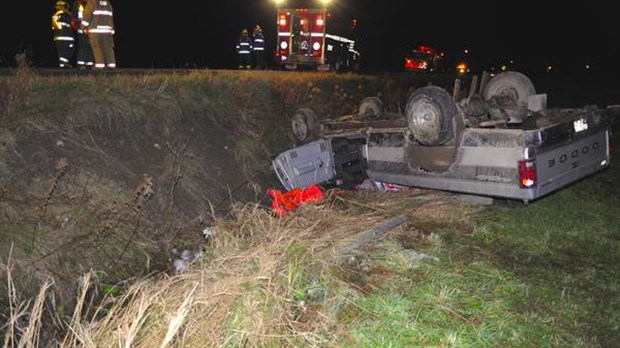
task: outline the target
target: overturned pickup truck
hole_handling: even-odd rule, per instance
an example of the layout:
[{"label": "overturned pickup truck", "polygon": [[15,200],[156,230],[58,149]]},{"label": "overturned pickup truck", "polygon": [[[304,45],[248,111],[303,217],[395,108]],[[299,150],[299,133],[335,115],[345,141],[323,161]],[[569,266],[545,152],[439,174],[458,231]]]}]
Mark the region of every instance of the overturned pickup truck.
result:
[{"label": "overturned pickup truck", "polygon": [[346,115],[336,119],[320,120],[311,109],[299,109],[292,118],[293,133],[302,144],[275,157],[272,163],[277,176],[286,189],[304,188],[314,184],[348,187],[354,187],[368,178],[373,182],[450,191],[489,197],[513,199],[528,203],[607,167],[610,162],[609,146],[611,133],[605,110],[597,107],[546,109],[546,94],[537,94],[531,80],[519,72],[509,71],[493,76],[483,73],[478,84],[478,77],[474,76],[466,96],[461,97],[460,80],[456,79],[453,94],[438,86],[429,86],[416,89],[408,98],[404,114],[384,112],[382,102],[376,97],[365,98],[360,102],[357,115]]}]

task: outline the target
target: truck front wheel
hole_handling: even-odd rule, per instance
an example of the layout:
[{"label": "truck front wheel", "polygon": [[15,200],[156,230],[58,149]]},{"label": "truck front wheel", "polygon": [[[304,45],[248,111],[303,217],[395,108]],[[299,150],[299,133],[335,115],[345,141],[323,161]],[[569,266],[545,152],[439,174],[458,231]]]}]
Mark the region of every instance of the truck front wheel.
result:
[{"label": "truck front wheel", "polygon": [[405,114],[407,118],[408,126],[416,141],[425,146],[436,146],[444,144],[452,138],[454,134],[453,125],[453,119],[457,111],[456,105],[451,95],[445,89],[435,86],[428,86],[415,90],[408,99],[405,110]]},{"label": "truck front wheel", "polygon": [[296,139],[302,143],[306,143],[317,139],[320,134],[320,124],[318,118],[313,110],[308,108],[303,108],[296,111],[291,120],[291,124],[293,133]]}]

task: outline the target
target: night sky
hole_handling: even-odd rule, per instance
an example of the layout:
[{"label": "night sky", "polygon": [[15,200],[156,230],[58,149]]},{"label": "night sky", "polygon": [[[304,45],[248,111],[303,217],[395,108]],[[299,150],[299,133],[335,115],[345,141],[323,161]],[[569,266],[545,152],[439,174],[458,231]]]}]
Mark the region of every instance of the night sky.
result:
[{"label": "night sky", "polygon": [[[514,67],[524,71],[542,72],[549,63],[558,71],[582,71],[588,64],[592,71],[606,71],[617,75],[620,59],[619,16],[612,8],[612,2],[589,1],[576,6],[551,4],[547,2],[490,2],[484,5],[473,1],[468,5],[445,1],[377,0],[334,0],[329,7],[333,24],[349,23],[353,17],[359,20],[358,47],[361,52],[363,71],[401,71],[404,54],[417,45],[425,44],[434,46],[446,53],[446,60],[456,60],[467,48],[473,69],[486,68],[513,60]],[[118,68],[179,68],[190,66],[224,69],[233,68],[236,64],[235,45],[240,30],[245,27],[251,30],[256,23],[262,25],[267,41],[267,60],[271,61],[271,53],[274,49],[276,18],[275,6],[271,0],[195,0],[175,1],[111,0],[114,7],[116,30],[115,40]],[[50,23],[54,0],[12,0],[4,13],[5,20],[0,22],[1,35],[0,66],[12,66],[15,53],[27,50],[31,54],[33,64],[40,67],[52,67],[56,65],[56,53],[53,44]]]}]

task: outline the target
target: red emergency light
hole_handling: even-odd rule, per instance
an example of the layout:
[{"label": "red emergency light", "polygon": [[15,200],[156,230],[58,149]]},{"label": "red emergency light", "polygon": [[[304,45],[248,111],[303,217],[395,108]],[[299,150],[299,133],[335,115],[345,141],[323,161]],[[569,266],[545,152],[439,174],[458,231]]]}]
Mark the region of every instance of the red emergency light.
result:
[{"label": "red emergency light", "polygon": [[420,60],[408,58],[406,58],[405,61],[405,68],[408,70],[427,70],[429,66],[428,67],[428,62],[424,60]]},{"label": "red emergency light", "polygon": [[322,27],[324,24],[324,20],[322,16],[321,15],[317,15],[316,20],[316,24],[318,27]]},{"label": "red emergency light", "polygon": [[435,52],[435,49],[429,46],[418,46],[418,51],[431,54]]}]

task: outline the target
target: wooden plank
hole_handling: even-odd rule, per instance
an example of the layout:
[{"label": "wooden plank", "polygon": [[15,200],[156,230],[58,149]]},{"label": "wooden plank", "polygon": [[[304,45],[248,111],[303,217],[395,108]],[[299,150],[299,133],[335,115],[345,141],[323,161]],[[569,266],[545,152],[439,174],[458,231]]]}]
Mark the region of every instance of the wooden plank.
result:
[{"label": "wooden plank", "polygon": [[339,255],[346,254],[367,244],[384,238],[390,230],[402,224],[407,221],[406,215],[401,214],[383,222],[368,230],[355,234],[349,238],[354,241],[340,247],[336,252]]},{"label": "wooden plank", "polygon": [[478,75],[474,75],[471,82],[469,91],[468,96],[470,98],[475,95],[477,94]]},{"label": "wooden plank", "polygon": [[461,80],[458,78],[456,78],[454,82],[453,97],[454,100],[457,102],[460,96],[460,90]]},{"label": "wooden plank", "polygon": [[481,97],[483,92],[484,94],[484,89],[485,89],[488,82],[490,78],[490,74],[487,71],[483,71],[482,74],[480,85],[480,93]]}]

